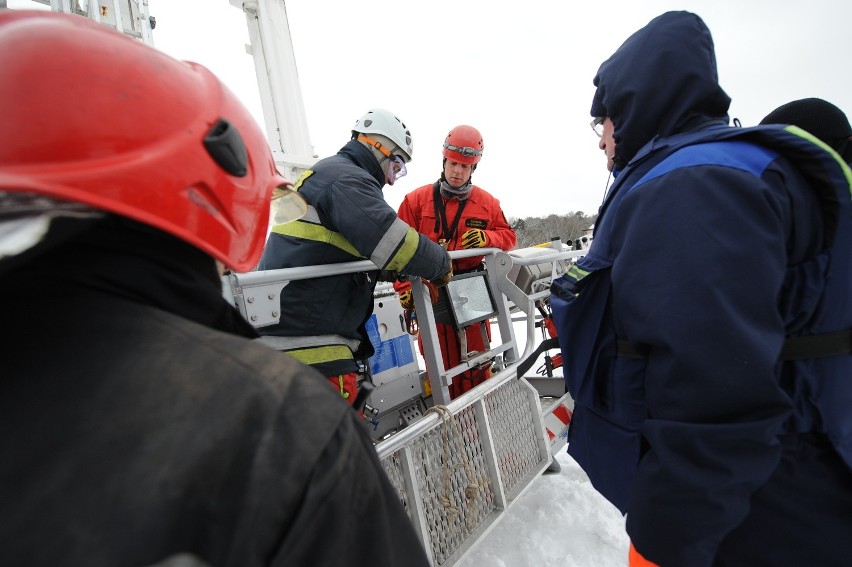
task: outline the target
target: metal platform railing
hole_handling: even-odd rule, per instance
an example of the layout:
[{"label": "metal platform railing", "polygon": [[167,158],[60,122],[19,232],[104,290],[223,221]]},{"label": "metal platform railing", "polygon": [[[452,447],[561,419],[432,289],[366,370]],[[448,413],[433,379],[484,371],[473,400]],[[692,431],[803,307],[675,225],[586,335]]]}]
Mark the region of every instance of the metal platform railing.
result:
[{"label": "metal platform railing", "polygon": [[[553,456],[565,443],[567,420],[558,432],[546,423],[553,408],[565,408],[565,396],[543,412],[538,392],[526,379],[517,377],[517,364],[535,350],[535,303],[550,296],[547,282],[565,271],[569,262],[585,252],[540,249],[525,257],[521,250],[508,253],[495,249],[450,252],[451,258],[485,255],[485,274],[493,294],[500,340],[484,353],[480,353],[454,368],[444,369],[436,336],[433,311],[426,287],[415,277],[412,282],[428,378],[432,388],[432,407],[420,418],[375,444],[377,453],[434,566],[451,566],[463,557],[473,544],[489,531],[505,511],[549,465]],[[280,316],[280,295],[290,280],[377,269],[370,261],[227,275],[223,280],[223,293],[255,327],[273,324]],[[488,359],[495,360],[495,368],[501,368],[494,376],[450,402],[447,386],[457,374]],[[523,353],[519,352],[512,323],[512,310],[526,314],[527,337]]]},{"label": "metal platform railing", "polygon": [[486,534],[503,512],[551,462],[551,455],[543,428],[538,394],[526,381],[516,379],[511,366],[446,406],[435,406],[420,420],[377,445],[380,460],[395,486],[434,565],[453,565],[481,537]]}]

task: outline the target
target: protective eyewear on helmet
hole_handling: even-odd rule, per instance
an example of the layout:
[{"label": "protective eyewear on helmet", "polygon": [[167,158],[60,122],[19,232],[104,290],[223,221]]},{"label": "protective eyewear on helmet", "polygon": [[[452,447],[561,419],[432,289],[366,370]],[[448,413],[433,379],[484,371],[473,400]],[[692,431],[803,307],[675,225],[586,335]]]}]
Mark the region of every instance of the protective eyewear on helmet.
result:
[{"label": "protective eyewear on helmet", "polygon": [[591,121],[590,125],[593,130],[598,137],[602,137],[603,133],[603,124],[607,117],[596,117]]},{"label": "protective eyewear on helmet", "polygon": [[387,171],[386,180],[389,185],[393,185],[395,181],[403,177],[407,174],[407,171],[404,158],[398,155],[393,155],[389,157],[390,163]]},{"label": "protective eyewear on helmet", "polygon": [[443,146],[446,149],[451,151],[456,152],[466,157],[471,157],[482,156],[482,151],[469,147],[459,147],[445,142]]}]

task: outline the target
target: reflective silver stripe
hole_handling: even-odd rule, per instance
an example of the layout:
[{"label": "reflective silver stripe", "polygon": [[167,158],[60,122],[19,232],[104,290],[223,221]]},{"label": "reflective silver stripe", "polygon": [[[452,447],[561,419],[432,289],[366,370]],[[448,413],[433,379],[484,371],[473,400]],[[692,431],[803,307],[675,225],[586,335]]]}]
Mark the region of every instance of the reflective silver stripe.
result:
[{"label": "reflective silver stripe", "polygon": [[414,228],[409,228],[402,244],[398,249],[396,254],[390,260],[384,269],[395,271],[400,271],[407,265],[416,254],[419,243],[419,234]]},{"label": "reflective silver stripe", "polygon": [[356,339],[349,339],[339,335],[324,335],[320,336],[304,336],[292,337],[270,336],[262,336],[254,340],[274,349],[283,351],[322,346],[339,345],[343,345],[349,348],[354,352],[360,345],[360,341]]},{"label": "reflective silver stripe", "polygon": [[401,242],[404,240],[409,229],[409,225],[397,217],[377,245],[369,258],[379,267],[384,268]]}]

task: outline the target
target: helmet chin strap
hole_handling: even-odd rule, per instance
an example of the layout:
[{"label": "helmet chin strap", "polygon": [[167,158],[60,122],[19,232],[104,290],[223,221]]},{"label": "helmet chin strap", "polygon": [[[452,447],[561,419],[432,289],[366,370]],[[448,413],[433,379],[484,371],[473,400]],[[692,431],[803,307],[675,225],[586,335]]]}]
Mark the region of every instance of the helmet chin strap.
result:
[{"label": "helmet chin strap", "polygon": [[400,148],[396,147],[391,150],[380,142],[364,134],[359,134],[352,138],[368,147],[377,160],[380,167],[385,175],[385,180],[388,185],[393,185],[395,181],[389,173],[392,166],[392,160],[393,152]]}]

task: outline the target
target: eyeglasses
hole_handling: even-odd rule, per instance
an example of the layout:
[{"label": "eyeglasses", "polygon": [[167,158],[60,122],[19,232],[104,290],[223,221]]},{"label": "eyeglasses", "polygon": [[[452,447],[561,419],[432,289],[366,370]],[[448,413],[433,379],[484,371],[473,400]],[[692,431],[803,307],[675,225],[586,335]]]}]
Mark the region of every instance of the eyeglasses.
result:
[{"label": "eyeglasses", "polygon": [[466,157],[473,157],[482,155],[482,151],[474,148],[468,147],[459,147],[445,142],[443,145],[444,148],[454,152],[456,152]]},{"label": "eyeglasses", "polygon": [[607,117],[596,117],[591,121],[590,125],[593,130],[598,137],[602,137],[603,133],[603,124]]}]

